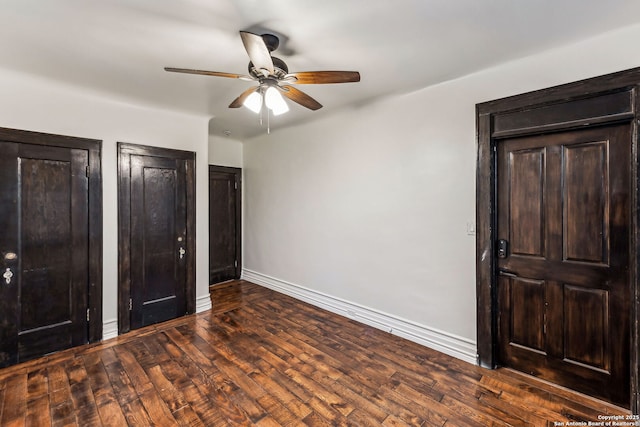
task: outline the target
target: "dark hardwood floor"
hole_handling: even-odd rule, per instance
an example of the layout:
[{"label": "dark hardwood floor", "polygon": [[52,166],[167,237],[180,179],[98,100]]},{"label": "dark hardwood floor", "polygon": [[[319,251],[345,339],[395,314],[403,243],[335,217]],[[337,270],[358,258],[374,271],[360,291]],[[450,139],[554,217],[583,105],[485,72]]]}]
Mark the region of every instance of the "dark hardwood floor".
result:
[{"label": "dark hardwood floor", "polygon": [[212,286],[213,310],[137,330],[114,339],[65,351],[0,370],[0,425],[5,426],[44,426],[197,425],[212,426],[245,425],[274,426],[281,425],[462,426],[551,425],[571,421],[597,421],[599,415],[630,414],[627,410],[506,370],[486,370],[244,281]]}]

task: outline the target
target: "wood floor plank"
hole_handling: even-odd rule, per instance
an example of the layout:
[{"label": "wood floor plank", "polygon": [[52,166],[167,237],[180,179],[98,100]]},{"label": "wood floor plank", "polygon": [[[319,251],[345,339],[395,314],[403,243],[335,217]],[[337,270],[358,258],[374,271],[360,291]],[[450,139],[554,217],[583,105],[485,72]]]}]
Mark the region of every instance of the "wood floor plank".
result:
[{"label": "wood floor plank", "polygon": [[172,414],[188,405],[182,394],[165,376],[160,365],[155,365],[149,369],[149,376],[154,385],[156,390]]},{"label": "wood floor plank", "polygon": [[5,426],[17,426],[24,425],[27,409],[27,374],[24,372],[20,372],[6,380],[6,391],[4,399],[4,408],[2,418],[0,421],[0,425]]},{"label": "wood floor plank", "polygon": [[176,425],[177,423],[166,403],[164,402],[155,389],[151,389],[140,395],[140,400],[151,420],[153,425],[167,426]]},{"label": "wood floor plank", "polygon": [[284,373],[289,377],[312,394],[314,395],[309,402],[316,400],[324,404],[315,407],[309,403],[312,408],[318,412],[318,408],[329,409],[319,413],[326,418],[330,415],[329,419],[333,420],[337,418],[329,412],[335,412],[343,417],[348,416],[355,408],[352,403],[347,401],[340,396],[334,393],[331,389],[324,386],[311,377],[303,374],[293,369],[289,369]]},{"label": "wood floor plank", "polygon": [[50,408],[48,392],[48,380],[46,371],[46,367],[41,367],[28,373],[27,378],[27,404],[26,425],[51,426]]},{"label": "wood floor plank", "polygon": [[27,409],[25,424],[27,426],[31,426],[46,427],[51,426],[50,408],[48,395],[41,395],[40,397],[33,399],[29,399]]},{"label": "wood floor plank", "polygon": [[252,381],[242,370],[238,368],[222,354],[217,352],[215,348],[208,342],[196,334],[191,341],[196,348],[212,362],[218,375],[213,376],[221,389],[246,413],[250,420],[256,422],[268,415],[261,406],[255,400],[264,394],[264,390]]},{"label": "wood floor plank", "polygon": [[[199,390],[197,383],[198,376],[204,378],[200,383],[209,381],[198,368],[193,365],[187,354],[164,333],[158,336],[158,340],[172,355],[172,360],[161,365],[162,375],[170,384],[169,389],[175,389],[177,394],[178,393],[182,403],[190,405],[195,409],[195,412],[205,424],[209,425],[214,424],[211,411],[206,408],[211,407],[211,402]],[[215,423],[219,424],[223,423],[222,419],[216,419]],[[238,415],[233,414],[232,419]]]},{"label": "wood floor plank", "polygon": [[211,313],[224,313],[238,308],[242,306],[242,291],[233,281],[214,285],[209,287],[212,303]]},{"label": "wood floor plank", "polygon": [[244,415],[253,423],[255,423],[268,416],[267,412],[258,404],[256,400],[250,397],[247,392],[232,381],[226,378],[222,377],[222,379],[217,381],[217,385],[229,398],[233,405],[240,409]]},{"label": "wood floor plank", "polygon": [[132,356],[123,348],[119,348],[116,354],[119,359],[111,363],[105,364],[103,359],[103,365],[117,401],[121,406],[138,398],[138,391],[142,393],[151,387],[150,383],[148,379],[140,366],[136,364]]},{"label": "wood floor plank", "polygon": [[301,402],[307,402],[313,395],[299,385],[285,374],[286,370],[291,368],[288,365],[274,354],[267,351],[263,348],[256,349],[260,352],[261,359],[256,362],[256,366],[270,378],[279,384]]},{"label": "wood floor plank", "polygon": [[301,419],[307,416],[311,412],[311,408],[307,405],[294,394],[285,387],[287,386],[278,382],[279,378],[260,371],[255,371],[250,374],[251,378],[264,389],[269,391],[269,395],[274,397],[284,404],[285,407],[297,417],[297,419]]},{"label": "wood floor plank", "polygon": [[119,362],[118,356],[116,355],[115,350],[112,346],[107,348],[102,349],[104,350],[97,350],[98,355],[102,361],[103,365],[106,367],[114,363]]},{"label": "wood floor plank", "polygon": [[195,346],[192,340],[195,336],[195,332],[179,328],[174,329],[176,330],[168,330],[164,332],[175,344],[188,353],[189,357],[199,368],[203,370],[205,374],[210,375],[217,370],[212,361]]},{"label": "wood floor plank", "polygon": [[[389,411],[388,410],[377,405],[369,399],[349,387],[345,386],[343,382],[349,382],[350,378],[342,378],[341,381],[337,381],[325,384],[340,396],[347,401],[352,402],[355,409],[347,415],[347,419],[364,418],[375,420],[379,425],[387,416]],[[352,417],[352,415],[355,410],[360,414]],[[315,378],[320,378],[316,376]]]},{"label": "wood floor plank", "polygon": [[347,418],[341,413],[331,406],[331,404],[324,399],[314,396],[309,400],[308,404],[313,410],[313,414],[318,415],[312,418],[318,421],[318,417],[320,418],[329,425],[348,425]]},{"label": "wood floor plank", "polygon": [[404,383],[400,383],[390,388],[397,394],[410,403],[408,407],[418,415],[426,419],[428,425],[433,422],[437,425],[445,425],[449,420],[453,420],[458,427],[472,427],[476,425],[474,421],[467,418],[463,415],[454,411],[442,403],[441,399],[437,400],[430,395],[414,389]]},{"label": "wood floor plank", "polygon": [[256,400],[266,411],[274,421],[281,425],[287,426],[297,423],[298,417],[293,412],[289,411],[285,405],[273,396],[269,394],[265,394]]},{"label": "wood floor plank", "polygon": [[149,426],[153,425],[153,422],[149,416],[146,409],[140,399],[137,398],[122,405],[122,409],[126,419],[127,424],[130,426]]},{"label": "wood floor plank", "polygon": [[96,353],[92,353],[80,358],[83,360],[88,379],[92,389],[95,402],[98,407],[115,399],[114,392],[101,360],[100,356]]},{"label": "wood floor plank", "polygon": [[47,371],[49,390],[49,400],[52,426],[61,426],[72,425],[75,421],[75,417],[74,408],[69,381],[64,365],[59,364],[55,364],[47,367]]},{"label": "wood floor plank", "polygon": [[43,367],[30,372],[27,375],[27,401],[35,400],[47,395],[48,393],[48,379],[46,373],[46,367]]},{"label": "wood floor plank", "polygon": [[6,387],[6,379],[0,379],[0,421],[2,420],[4,407],[4,402]]},{"label": "wood floor plank", "polygon": [[486,370],[344,317],[336,315],[259,286],[243,281],[225,283],[225,295],[215,312],[210,311],[142,328],[106,342],[75,348],[0,370],[0,426],[170,426],[177,425],[225,427],[234,426],[490,426],[552,425],[557,423],[597,421],[598,415],[629,415],[627,410],[506,369]]},{"label": "wood floor plank", "polygon": [[216,386],[214,382],[200,371],[194,370],[192,365],[180,365],[193,381],[193,386],[189,386],[183,389],[183,393],[190,404],[202,420],[208,425],[222,426],[231,425],[249,425],[250,421],[246,414],[240,410],[222,390]]},{"label": "wood floor plank", "polygon": [[143,354],[146,350],[143,345],[139,347],[129,343],[115,350],[122,363],[124,369],[130,381],[130,385],[124,380],[126,391],[124,391],[125,395],[132,394],[139,396],[145,393],[154,387],[142,366],[139,363],[138,355]]},{"label": "wood floor plank", "polygon": [[[367,427],[374,427],[382,425],[382,421],[374,417],[368,413],[357,408],[351,412],[347,418],[349,425],[353,425]],[[385,414],[385,419],[387,416]]]},{"label": "wood floor plank", "polygon": [[90,385],[90,381],[82,360],[78,357],[66,364],[66,368],[69,380],[69,384],[77,422],[81,422],[90,425],[100,425],[100,418],[94,396]]},{"label": "wood floor plank", "polygon": [[220,375],[210,362],[195,346],[191,346],[182,334],[176,331],[166,331],[167,336],[177,344],[182,343],[181,347],[186,353],[183,357],[175,361],[189,377],[196,388],[187,387],[184,393],[188,393],[187,398],[194,402],[198,402],[196,408],[200,408],[201,418],[208,419],[212,416],[207,409],[207,405],[215,410],[214,415],[219,415],[233,425],[250,425],[250,420],[246,413],[241,410],[226,393],[220,385]]},{"label": "wood floor plank", "polygon": [[398,417],[392,414],[386,418],[382,424],[382,426],[389,427],[396,427],[415,426],[415,424],[406,422]]}]

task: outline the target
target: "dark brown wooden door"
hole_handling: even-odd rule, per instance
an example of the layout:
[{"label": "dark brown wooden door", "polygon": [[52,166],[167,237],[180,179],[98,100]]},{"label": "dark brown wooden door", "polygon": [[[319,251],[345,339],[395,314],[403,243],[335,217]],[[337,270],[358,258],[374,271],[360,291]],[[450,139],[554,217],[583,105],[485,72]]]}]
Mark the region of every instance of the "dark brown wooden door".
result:
[{"label": "dark brown wooden door", "polygon": [[89,233],[88,150],[38,145],[0,142],[0,228],[2,235],[0,242],[0,347],[0,366],[4,366],[88,342],[88,320],[89,260],[88,255]]},{"label": "dark brown wooden door", "polygon": [[626,124],[504,140],[498,144],[498,238],[509,242],[505,256],[498,255],[499,363],[580,391],[626,406],[630,398],[629,340],[630,332],[629,234],[630,226],[630,126]]},{"label": "dark brown wooden door", "polygon": [[185,160],[141,155],[131,155],[131,165],[131,327],[136,328],[182,316],[186,313],[185,297],[186,287],[186,219]]},{"label": "dark brown wooden door", "polygon": [[123,143],[118,143],[119,204],[118,217],[119,278],[118,283],[118,333],[174,318],[195,312],[195,153],[186,151]]},{"label": "dark brown wooden door", "polygon": [[214,166],[210,166],[209,177],[209,264],[210,273],[209,283],[212,284],[240,277],[240,189],[240,169]]}]

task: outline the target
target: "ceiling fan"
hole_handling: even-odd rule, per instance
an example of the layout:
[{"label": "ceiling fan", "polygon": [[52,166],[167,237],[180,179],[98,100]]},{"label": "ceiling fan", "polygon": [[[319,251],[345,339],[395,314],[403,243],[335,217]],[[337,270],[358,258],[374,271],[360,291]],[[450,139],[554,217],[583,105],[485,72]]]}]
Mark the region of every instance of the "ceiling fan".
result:
[{"label": "ceiling fan", "polygon": [[230,104],[228,108],[239,108],[242,104],[258,114],[261,110],[263,103],[276,115],[286,112],[288,108],[281,95],[311,110],[317,110],[323,106],[313,98],[291,84],[323,84],[356,82],[360,81],[360,73],[353,71],[311,71],[290,73],[285,62],[279,58],[271,56],[271,52],[277,49],[279,42],[278,37],[272,34],[265,34],[259,35],[244,31],[240,31],[241,38],[250,60],[248,67],[248,75],[192,69],[165,67],[165,71],[231,78],[258,82],[258,86],[247,89]]}]

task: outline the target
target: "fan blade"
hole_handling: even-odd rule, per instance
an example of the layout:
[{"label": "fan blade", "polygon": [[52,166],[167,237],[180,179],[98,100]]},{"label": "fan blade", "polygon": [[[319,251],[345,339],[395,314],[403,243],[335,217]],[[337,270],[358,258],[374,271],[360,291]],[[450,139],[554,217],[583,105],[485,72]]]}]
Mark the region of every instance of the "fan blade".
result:
[{"label": "fan blade", "polygon": [[179,68],[165,67],[165,71],[172,72],[194,74],[212,76],[231,78],[237,78],[237,79],[253,81],[255,79],[249,76],[237,74],[212,71]]},{"label": "fan blade", "polygon": [[259,88],[255,87],[252,87],[246,90],[229,105],[229,108],[238,108],[242,106],[247,97],[257,90]]},{"label": "fan blade", "polygon": [[283,95],[295,102],[305,107],[315,111],[322,108],[322,105],[313,98],[303,92],[292,86],[288,85],[281,86]]},{"label": "fan blade", "polygon": [[297,80],[292,83],[297,84],[322,84],[339,83],[360,82],[360,76],[359,72],[351,71],[310,71],[308,72],[299,72],[290,74],[287,76],[294,76]]},{"label": "fan blade", "polygon": [[240,34],[245,48],[251,61],[256,68],[260,70],[265,70],[268,72],[267,76],[274,74],[274,68],[271,56],[262,36],[248,32],[240,31]]}]

